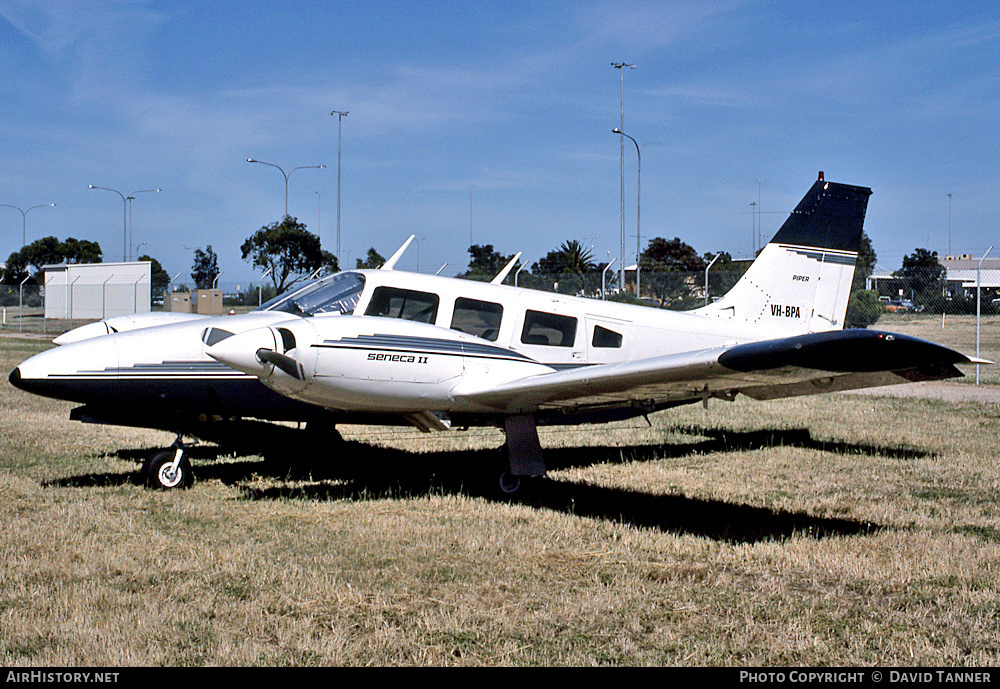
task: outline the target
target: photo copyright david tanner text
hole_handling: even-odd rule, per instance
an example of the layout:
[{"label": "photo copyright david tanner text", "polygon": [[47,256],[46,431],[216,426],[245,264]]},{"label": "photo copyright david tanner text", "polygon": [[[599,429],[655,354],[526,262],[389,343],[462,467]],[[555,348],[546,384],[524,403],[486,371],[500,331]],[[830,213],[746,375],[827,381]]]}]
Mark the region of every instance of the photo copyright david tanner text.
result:
[{"label": "photo copyright david tanner text", "polygon": [[794,670],[790,671],[740,671],[738,680],[742,683],[861,683],[868,682],[881,683],[992,683],[993,675],[991,671],[935,670],[906,671],[900,670],[845,671]]}]

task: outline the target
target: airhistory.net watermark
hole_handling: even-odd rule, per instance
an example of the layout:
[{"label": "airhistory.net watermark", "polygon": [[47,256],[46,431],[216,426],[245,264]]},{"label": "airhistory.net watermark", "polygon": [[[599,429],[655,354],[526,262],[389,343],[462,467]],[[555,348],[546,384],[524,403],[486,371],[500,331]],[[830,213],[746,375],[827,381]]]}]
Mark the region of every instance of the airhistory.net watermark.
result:
[{"label": "airhistory.net watermark", "polygon": [[110,671],[104,672],[49,671],[41,670],[33,671],[19,670],[8,670],[4,679],[8,683],[62,683],[71,684],[94,683],[118,683],[119,672]]}]

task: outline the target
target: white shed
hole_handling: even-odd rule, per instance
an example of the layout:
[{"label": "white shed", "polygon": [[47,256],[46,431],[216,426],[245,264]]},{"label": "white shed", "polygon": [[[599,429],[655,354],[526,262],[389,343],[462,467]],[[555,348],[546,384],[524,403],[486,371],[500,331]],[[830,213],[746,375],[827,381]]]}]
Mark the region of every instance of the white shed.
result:
[{"label": "white shed", "polygon": [[151,263],[147,261],[134,262],[48,265],[44,267],[44,304],[45,318],[62,319],[100,319],[116,316],[150,311],[151,278]]}]

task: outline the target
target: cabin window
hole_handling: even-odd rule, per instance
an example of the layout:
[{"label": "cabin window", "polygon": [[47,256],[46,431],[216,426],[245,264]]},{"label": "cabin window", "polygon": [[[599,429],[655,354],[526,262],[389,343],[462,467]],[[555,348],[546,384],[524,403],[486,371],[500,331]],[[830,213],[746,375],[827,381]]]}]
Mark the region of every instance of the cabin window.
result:
[{"label": "cabin window", "polygon": [[520,341],[525,344],[570,347],[574,344],[577,325],[577,319],[572,317],[529,310],[525,314],[525,318]]},{"label": "cabin window", "polygon": [[596,324],[594,331],[592,342],[592,346],[596,348],[621,348],[623,339],[621,334]]},{"label": "cabin window", "polygon": [[497,341],[504,308],[499,304],[465,298],[458,298],[455,303],[451,329],[467,333],[491,341]]},{"label": "cabin window", "polygon": [[201,340],[208,346],[211,346],[234,335],[234,333],[228,331],[220,328],[216,328],[207,328],[203,331]]},{"label": "cabin window", "polygon": [[375,289],[365,315],[395,318],[431,324],[435,322],[440,298],[436,294],[383,286]]}]

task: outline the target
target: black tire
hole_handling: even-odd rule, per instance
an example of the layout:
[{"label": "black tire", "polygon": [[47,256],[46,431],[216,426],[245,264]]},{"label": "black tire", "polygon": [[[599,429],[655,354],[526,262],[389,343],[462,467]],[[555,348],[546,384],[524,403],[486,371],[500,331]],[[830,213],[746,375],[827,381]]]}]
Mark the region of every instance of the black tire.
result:
[{"label": "black tire", "polygon": [[509,471],[505,471],[500,474],[498,482],[498,486],[502,495],[506,497],[515,497],[519,492],[522,485],[522,477],[511,474]]},{"label": "black tire", "polygon": [[175,457],[175,450],[167,450],[156,453],[148,460],[143,469],[146,487],[162,490],[187,489],[193,484],[193,471],[188,457],[183,455],[175,471],[169,471]]}]

